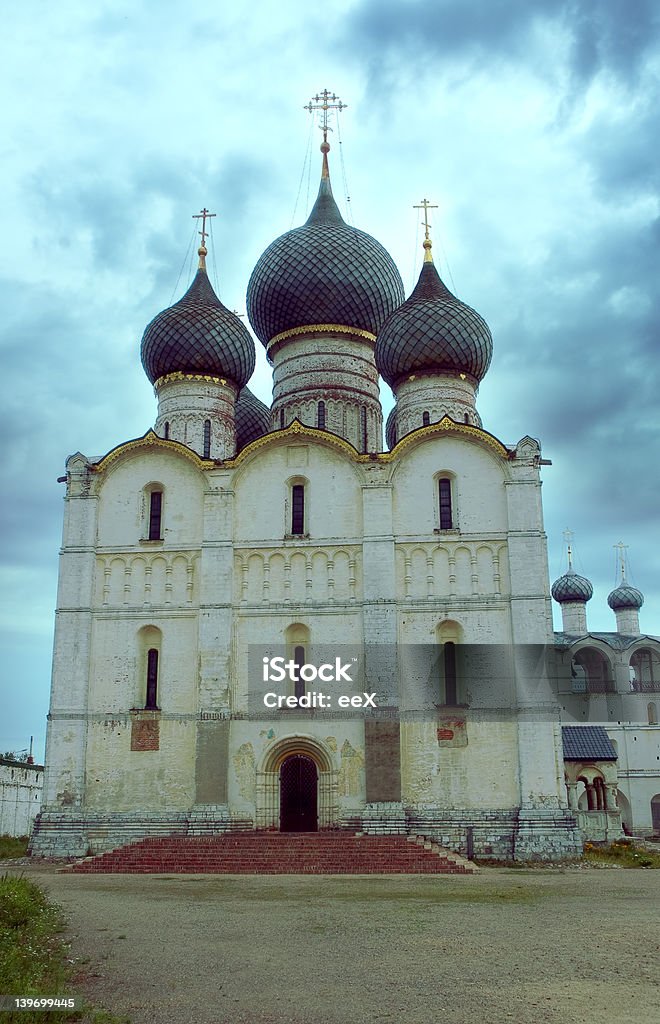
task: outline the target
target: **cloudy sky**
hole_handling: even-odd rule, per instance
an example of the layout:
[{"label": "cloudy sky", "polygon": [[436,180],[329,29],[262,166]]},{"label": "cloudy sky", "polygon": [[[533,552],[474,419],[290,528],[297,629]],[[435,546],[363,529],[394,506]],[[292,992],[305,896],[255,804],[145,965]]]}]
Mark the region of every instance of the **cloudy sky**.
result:
[{"label": "cloudy sky", "polygon": [[[1,300],[3,479],[0,751],[24,748],[34,733],[37,757],[43,756],[63,488],[57,481],[69,453],[101,454],[154,424],[156,403],[139,361],[140,336],[149,319],[181,295],[190,281],[194,213],[204,205],[214,211],[211,274],[226,305],[244,313],[246,283],[258,256],[274,237],[304,220],[318,184],[320,135],[303,105],[326,86],[347,103],[330,155],[334,192],[346,217],[381,241],[395,258],[409,292],[422,265],[417,204],[425,196],[440,207],[433,214],[434,254],[446,284],[488,320],[495,340],[495,356],[478,398],[484,426],[509,444],[530,433],[554,464],[543,471],[551,579],[564,571],[562,530],[575,531],[576,567],[595,582],[588,623],[595,631],[615,628],[605,598],[615,583],[615,542],[627,543],[633,582],[646,594],[641,630],[660,635],[659,450],[659,263],[660,9],[654,0],[342,0],[329,7],[300,0],[252,0],[247,15],[234,4],[172,0],[26,1],[4,9],[0,64]],[[270,375],[261,351],[252,389],[268,402]]]}]

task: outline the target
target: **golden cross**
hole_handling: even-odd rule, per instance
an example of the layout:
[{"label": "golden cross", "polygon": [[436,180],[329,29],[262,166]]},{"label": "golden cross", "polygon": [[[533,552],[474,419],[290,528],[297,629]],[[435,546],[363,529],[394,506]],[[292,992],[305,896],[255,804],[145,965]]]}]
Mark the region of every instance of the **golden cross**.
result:
[{"label": "golden cross", "polygon": [[320,126],[323,132],[323,141],[327,144],[327,133],[330,129],[328,123],[328,110],[335,110],[340,111],[348,107],[339,98],[336,94],[332,94],[325,88],[322,93],[315,95],[303,109],[307,110],[311,113],[315,110],[321,110],[322,114]]},{"label": "golden cross", "polygon": [[616,544],[612,546],[619,551],[621,573],[622,583],[625,579],[625,552],[628,546],[621,541]]},{"label": "golden cross", "polygon": [[216,214],[210,212],[205,208],[197,215],[192,215],[194,219],[202,219],[203,222],[202,229],[199,233],[202,239],[201,244],[204,248],[207,234],[205,226],[207,218],[209,219],[216,216]]},{"label": "golden cross", "polygon": [[414,204],[413,208],[424,209],[425,239],[426,241],[430,240],[429,232],[428,209],[438,208],[437,204],[431,204],[427,199],[423,199],[420,204]]}]

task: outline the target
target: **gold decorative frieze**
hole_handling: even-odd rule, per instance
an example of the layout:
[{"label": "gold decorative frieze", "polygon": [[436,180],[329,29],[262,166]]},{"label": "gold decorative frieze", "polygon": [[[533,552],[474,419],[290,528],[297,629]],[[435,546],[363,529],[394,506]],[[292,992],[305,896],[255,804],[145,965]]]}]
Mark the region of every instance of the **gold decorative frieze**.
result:
[{"label": "gold decorative frieze", "polygon": [[227,386],[227,380],[218,376],[190,373],[185,373],[180,371],[176,371],[158,378],[154,383],[155,392],[162,385],[182,380],[199,381],[218,384],[222,386]]},{"label": "gold decorative frieze", "polygon": [[96,472],[103,472],[119,458],[136,452],[141,449],[158,448],[173,451],[189,459],[200,469],[207,469],[214,468],[215,462],[211,459],[204,459],[185,445],[175,440],[162,438],[150,428],[142,437],[120,444],[109,452],[97,463],[89,467]]},{"label": "gold decorative frieze", "polygon": [[365,330],[338,324],[314,324],[295,327],[274,336],[268,344],[266,350],[268,354],[272,348],[288,338],[304,335],[315,334],[338,333],[360,338],[369,342],[375,345],[376,340],[376,336],[372,333]]}]

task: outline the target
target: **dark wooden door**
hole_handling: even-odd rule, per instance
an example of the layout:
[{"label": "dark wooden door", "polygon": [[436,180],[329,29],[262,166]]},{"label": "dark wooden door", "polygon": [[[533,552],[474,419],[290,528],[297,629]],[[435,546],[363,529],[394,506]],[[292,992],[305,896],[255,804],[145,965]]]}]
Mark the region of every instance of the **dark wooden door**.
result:
[{"label": "dark wooden door", "polygon": [[280,830],[284,832],[318,831],[318,773],[316,764],[312,758],[302,755],[293,755],[284,761],[280,769]]}]

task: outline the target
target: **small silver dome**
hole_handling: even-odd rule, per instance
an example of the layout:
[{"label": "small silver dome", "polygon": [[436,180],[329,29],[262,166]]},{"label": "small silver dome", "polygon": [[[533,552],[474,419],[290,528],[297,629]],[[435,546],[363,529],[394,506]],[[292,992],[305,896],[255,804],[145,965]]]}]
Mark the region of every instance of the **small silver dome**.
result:
[{"label": "small silver dome", "polygon": [[639,590],[625,583],[623,583],[610,593],[607,599],[609,607],[614,611],[626,609],[640,609],[644,602],[644,596]]},{"label": "small silver dome", "polygon": [[556,580],[553,584],[551,589],[552,597],[560,604],[572,602],[582,602],[586,603],[593,595],[593,586],[589,580],[579,575],[572,570],[568,570],[565,574]]}]

